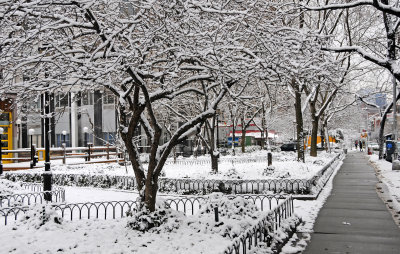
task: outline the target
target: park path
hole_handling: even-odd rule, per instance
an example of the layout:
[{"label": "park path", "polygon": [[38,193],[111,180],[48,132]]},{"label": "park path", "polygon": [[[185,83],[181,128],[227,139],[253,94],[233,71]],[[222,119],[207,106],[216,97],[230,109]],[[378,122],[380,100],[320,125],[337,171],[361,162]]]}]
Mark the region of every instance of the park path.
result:
[{"label": "park path", "polygon": [[362,153],[357,152],[348,154],[343,164],[334,179],[332,192],[323,207],[320,211],[314,227],[314,233],[311,234],[311,241],[304,252],[310,254],[333,253],[381,253],[383,254],[400,253],[400,230],[393,220],[391,215],[382,201],[378,196],[376,192],[376,184],[378,181],[374,170]]}]

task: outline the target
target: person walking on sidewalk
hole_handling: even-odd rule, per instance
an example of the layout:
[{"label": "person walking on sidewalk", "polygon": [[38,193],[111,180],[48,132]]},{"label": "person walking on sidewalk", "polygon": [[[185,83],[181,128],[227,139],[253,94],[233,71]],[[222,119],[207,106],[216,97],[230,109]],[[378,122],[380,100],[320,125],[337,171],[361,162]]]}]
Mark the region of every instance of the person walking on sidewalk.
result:
[{"label": "person walking on sidewalk", "polygon": [[359,143],[360,151],[363,151],[363,144],[361,140],[360,141]]},{"label": "person walking on sidewalk", "polygon": [[358,145],[358,140],[355,141],[355,147],[357,151]]}]

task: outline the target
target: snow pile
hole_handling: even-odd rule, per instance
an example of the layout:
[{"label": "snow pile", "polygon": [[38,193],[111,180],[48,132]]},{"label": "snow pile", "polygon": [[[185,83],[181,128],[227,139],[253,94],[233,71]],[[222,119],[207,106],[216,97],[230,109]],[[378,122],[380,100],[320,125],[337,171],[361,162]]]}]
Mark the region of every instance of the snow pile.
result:
[{"label": "snow pile", "polygon": [[[205,234],[216,233],[224,237],[232,239],[238,236],[251,226],[257,223],[262,214],[253,202],[245,199],[241,197],[237,197],[233,199],[227,197],[220,194],[213,194],[201,204],[201,208],[196,216],[188,218],[187,223],[190,227],[199,232]],[[215,222],[215,208],[218,208],[219,221]]]},{"label": "snow pile", "polygon": [[49,205],[39,204],[34,206],[29,208],[29,209],[23,216],[17,224],[17,226],[13,229],[17,229],[22,226],[26,229],[40,229],[49,230],[55,227],[62,228],[61,225],[63,221],[62,217]]},{"label": "snow pile", "polygon": [[183,213],[173,210],[167,205],[163,202],[157,202],[155,211],[151,212],[143,206],[140,210],[133,211],[127,215],[133,217],[127,222],[127,227],[134,230],[138,230],[144,232],[153,229],[152,232],[157,231],[170,232],[176,229],[178,229],[183,220],[185,216]]}]

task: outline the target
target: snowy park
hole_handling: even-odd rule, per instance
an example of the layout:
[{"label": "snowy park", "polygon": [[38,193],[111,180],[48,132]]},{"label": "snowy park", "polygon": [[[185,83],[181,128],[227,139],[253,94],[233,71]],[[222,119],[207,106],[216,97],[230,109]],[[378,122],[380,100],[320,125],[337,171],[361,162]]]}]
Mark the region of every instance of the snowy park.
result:
[{"label": "snowy park", "polygon": [[245,254],[400,253],[400,135],[399,46],[400,9],[398,1],[386,0],[329,1],[187,0],[80,0],[75,1],[25,0],[1,0],[0,5],[0,253],[181,253],[189,254],[206,253]]}]

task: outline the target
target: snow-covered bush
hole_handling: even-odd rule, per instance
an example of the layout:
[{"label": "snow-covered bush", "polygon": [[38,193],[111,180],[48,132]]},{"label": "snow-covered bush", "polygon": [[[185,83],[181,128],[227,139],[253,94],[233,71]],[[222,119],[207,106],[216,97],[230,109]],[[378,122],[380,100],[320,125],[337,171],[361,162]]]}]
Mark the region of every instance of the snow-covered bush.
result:
[{"label": "snow-covered bush", "polygon": [[273,165],[269,166],[266,168],[264,170],[262,174],[264,176],[268,176],[272,174],[272,172],[273,174],[275,170],[275,166],[271,166]]},{"label": "snow-covered bush", "polygon": [[235,167],[234,166],[233,164],[228,170],[228,171],[223,174],[223,176],[228,178],[231,179],[240,179],[242,178],[239,174]]},{"label": "snow-covered bush", "polygon": [[[221,194],[214,194],[209,196],[206,200],[201,203],[201,208],[196,216],[190,217],[187,221],[188,225],[202,233],[217,233],[224,237],[231,238],[235,238],[248,228],[256,223],[262,214],[252,201],[239,197],[231,199]],[[214,208],[218,206],[219,222],[215,222],[214,215]]]},{"label": "snow-covered bush", "polygon": [[138,210],[134,210],[126,215],[133,217],[127,222],[127,227],[136,230],[143,231],[141,232],[152,230],[150,231],[165,232],[170,232],[178,228],[182,222],[184,214],[171,209],[166,203],[162,202],[157,202],[155,211],[151,212],[143,206]]},{"label": "snow-covered bush", "polygon": [[4,179],[0,179],[0,196],[11,195],[16,193],[17,192],[24,190],[20,182],[14,182]]},{"label": "snow-covered bush", "polygon": [[23,216],[18,223],[17,228],[23,225],[30,229],[30,228],[37,229],[44,227],[45,230],[52,227],[61,225],[63,221],[62,217],[53,209],[51,205],[42,204],[38,204],[30,208]]}]

